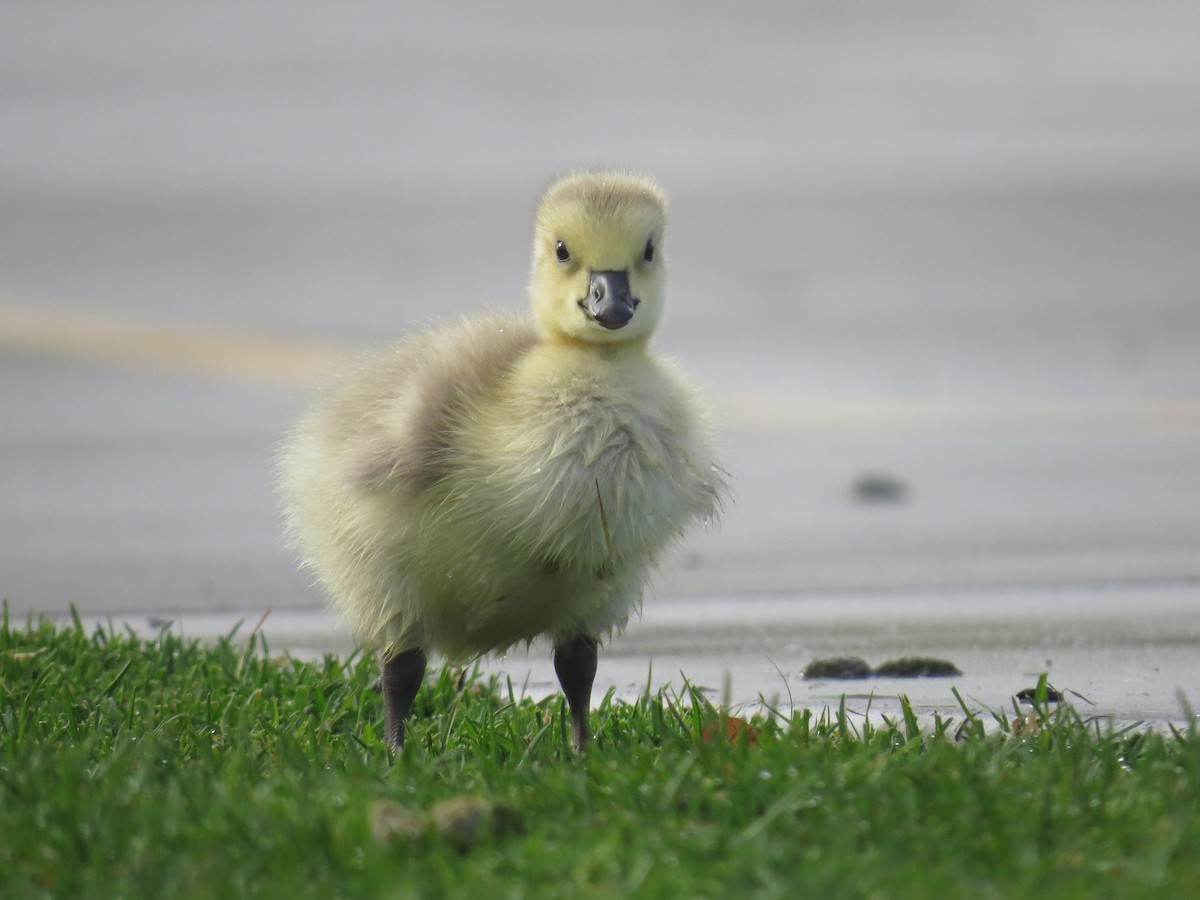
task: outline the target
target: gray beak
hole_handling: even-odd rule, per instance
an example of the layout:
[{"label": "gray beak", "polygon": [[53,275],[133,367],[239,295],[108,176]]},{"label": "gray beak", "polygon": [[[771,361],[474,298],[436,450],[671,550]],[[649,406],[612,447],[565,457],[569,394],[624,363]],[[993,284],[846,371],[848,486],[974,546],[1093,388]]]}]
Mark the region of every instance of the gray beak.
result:
[{"label": "gray beak", "polygon": [[621,328],[630,321],[639,302],[637,298],[632,297],[627,272],[623,270],[591,271],[588,295],[578,302],[587,316],[607,329],[614,330]]}]

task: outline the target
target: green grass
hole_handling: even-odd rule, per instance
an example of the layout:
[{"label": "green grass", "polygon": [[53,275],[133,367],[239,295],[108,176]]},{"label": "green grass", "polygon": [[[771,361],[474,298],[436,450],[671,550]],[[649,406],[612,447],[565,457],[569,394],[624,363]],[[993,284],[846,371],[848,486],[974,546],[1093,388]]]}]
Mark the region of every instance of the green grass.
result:
[{"label": "green grass", "polygon": [[1106,732],[1063,705],[1013,734],[1005,714],[987,723],[969,714],[922,731],[908,708],[897,723],[852,726],[845,708],[757,718],[731,741],[708,725],[719,713],[690,688],[629,703],[604,697],[594,715],[596,743],[581,759],[570,754],[563,702],[514,700],[510,686],[442,672],[422,690],[407,750],[393,762],[381,741],[373,660],[327,658],[315,664],[272,656],[258,639],[205,646],[164,633],[156,639],[42,623],[13,626],[6,612],[0,628],[0,897],[274,897],[521,896],[1106,897],[1200,896],[1200,738],[1190,733]]}]

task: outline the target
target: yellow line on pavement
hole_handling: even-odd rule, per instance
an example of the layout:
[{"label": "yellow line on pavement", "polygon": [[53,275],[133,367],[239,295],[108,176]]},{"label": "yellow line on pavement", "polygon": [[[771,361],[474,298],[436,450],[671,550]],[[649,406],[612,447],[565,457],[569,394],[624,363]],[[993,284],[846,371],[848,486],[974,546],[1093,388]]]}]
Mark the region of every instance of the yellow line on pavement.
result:
[{"label": "yellow line on pavement", "polygon": [[147,370],[285,385],[313,383],[361,348],[311,341],[155,324],[117,316],[59,310],[40,310],[0,303],[0,351],[46,356]]},{"label": "yellow line on pavement", "polygon": [[[1011,432],[1055,433],[1084,432],[1143,434],[1200,434],[1200,398],[1111,400],[1037,400],[990,401],[810,396],[788,392],[714,392],[719,424],[731,434],[841,436]],[[0,303],[0,351],[95,363],[160,373],[186,374],[287,387],[313,385],[364,350],[360,346],[149,323],[124,317]]]}]

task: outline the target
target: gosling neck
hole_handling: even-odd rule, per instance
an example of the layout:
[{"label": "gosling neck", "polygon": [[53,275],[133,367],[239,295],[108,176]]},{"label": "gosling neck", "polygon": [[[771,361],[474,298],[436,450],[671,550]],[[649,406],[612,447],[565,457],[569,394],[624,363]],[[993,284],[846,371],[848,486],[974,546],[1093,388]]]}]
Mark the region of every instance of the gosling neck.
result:
[{"label": "gosling neck", "polygon": [[586,355],[612,362],[647,357],[650,335],[639,336],[620,341],[606,342],[589,341],[559,332],[552,331],[543,335],[543,345],[549,349],[573,354]]}]

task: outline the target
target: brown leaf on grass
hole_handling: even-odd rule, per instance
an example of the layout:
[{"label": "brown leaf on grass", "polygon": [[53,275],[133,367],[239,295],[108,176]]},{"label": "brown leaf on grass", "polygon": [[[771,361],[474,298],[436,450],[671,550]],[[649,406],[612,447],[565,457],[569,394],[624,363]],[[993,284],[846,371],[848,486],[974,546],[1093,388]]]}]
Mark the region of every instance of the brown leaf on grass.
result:
[{"label": "brown leaf on grass", "polygon": [[490,835],[499,835],[522,831],[523,823],[516,809],[506,804],[496,803],[477,796],[458,796],[438,802],[426,813],[413,811],[395,801],[384,799],[376,801],[369,809],[369,823],[372,834],[381,844],[398,840],[414,842],[435,834],[460,850],[468,850]]},{"label": "brown leaf on grass", "polygon": [[48,648],[43,647],[32,651],[18,652],[20,651],[8,651],[5,655],[14,660],[23,661],[35,658],[46,651]]},{"label": "brown leaf on grass", "polygon": [[1013,718],[1011,725],[1011,734],[1015,737],[1032,737],[1039,733],[1041,728],[1036,711],[1031,711]]},{"label": "brown leaf on grass", "polygon": [[412,811],[398,803],[385,799],[374,802],[369,809],[370,828],[373,836],[379,843],[387,843],[396,839],[412,841],[421,838],[427,829],[428,821],[426,816]]},{"label": "brown leaf on grass", "polygon": [[435,832],[448,842],[462,850],[469,849],[488,836],[520,831],[522,827],[522,821],[516,809],[504,804],[498,804],[477,796],[460,796],[436,803],[430,812]]},{"label": "brown leaf on grass", "polygon": [[757,735],[756,730],[746,719],[736,716],[730,716],[717,719],[713,719],[703,725],[701,731],[701,741],[711,743],[719,739],[723,732],[726,739],[731,743],[744,743],[749,746],[757,746]]}]

